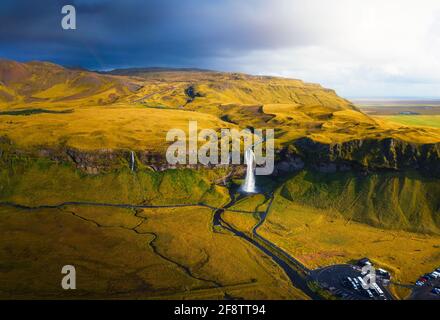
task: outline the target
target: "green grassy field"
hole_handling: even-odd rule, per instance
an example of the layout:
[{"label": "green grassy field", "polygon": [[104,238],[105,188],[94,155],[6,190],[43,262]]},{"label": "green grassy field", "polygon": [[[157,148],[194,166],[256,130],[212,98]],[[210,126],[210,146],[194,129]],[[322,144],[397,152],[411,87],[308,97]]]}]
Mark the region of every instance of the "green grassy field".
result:
[{"label": "green grassy field", "polygon": [[410,126],[418,126],[427,127],[440,128],[440,115],[395,115],[391,116],[376,116],[379,118],[389,121],[403,125]]},{"label": "green grassy field", "polygon": [[201,170],[199,171],[187,169],[157,172],[147,169],[131,172],[128,168],[97,175],[87,175],[78,170],[71,165],[59,165],[50,161],[42,159],[37,160],[24,158],[15,160],[0,168],[0,201],[8,201],[30,206],[48,205],[71,201],[86,201],[111,203],[146,204],[158,205],[163,204],[190,204],[202,202],[214,206],[221,206],[229,201],[229,194],[226,188],[215,185],[213,182],[224,175],[224,171]]},{"label": "green grassy field", "polygon": [[[307,299],[305,295],[290,285],[285,275],[258,251],[232,235],[212,232],[212,212],[208,209],[195,207],[174,209],[146,209],[136,212],[125,209],[67,206],[59,209],[43,209],[30,211],[0,207],[0,267],[2,271],[0,277],[0,298],[81,299],[101,298],[114,299],[221,299],[227,297],[254,299]],[[67,292],[61,288],[61,267],[68,264],[75,265],[77,276],[77,290]]]},{"label": "green grassy field", "polygon": [[[308,299],[305,295],[291,285],[286,275],[274,263],[255,248],[231,234],[213,230],[213,209],[200,206],[146,209],[130,209],[88,205],[66,205],[54,208],[27,209],[0,205],[0,298],[126,298],[171,299],[182,298],[205,299],[221,299],[225,297],[256,299]],[[54,205],[68,201],[75,201],[117,204],[175,205],[184,204],[205,204],[219,208],[230,201],[227,188],[212,184],[223,173],[210,170],[171,170],[159,173],[147,169],[134,172],[122,170],[94,176],[82,174],[71,166],[55,164],[44,160],[16,159],[13,164],[0,169],[0,202],[11,202],[27,206]],[[78,279],[78,290],[71,294],[60,288],[60,269],[65,264],[72,264],[77,267]]]},{"label": "green grassy field", "polygon": [[436,100],[360,100],[358,101],[354,100],[354,103],[364,112],[373,118],[380,121],[384,120],[393,124],[415,127],[421,127],[440,128],[440,101]]},{"label": "green grassy field", "polygon": [[382,228],[413,231],[414,232],[440,234],[440,218],[438,214],[438,209],[440,205],[440,185],[436,179],[424,177],[414,173],[399,174],[391,173],[372,174],[365,176],[349,173],[328,174],[302,171],[285,183],[280,191],[281,195],[289,200],[339,215],[347,219]]}]

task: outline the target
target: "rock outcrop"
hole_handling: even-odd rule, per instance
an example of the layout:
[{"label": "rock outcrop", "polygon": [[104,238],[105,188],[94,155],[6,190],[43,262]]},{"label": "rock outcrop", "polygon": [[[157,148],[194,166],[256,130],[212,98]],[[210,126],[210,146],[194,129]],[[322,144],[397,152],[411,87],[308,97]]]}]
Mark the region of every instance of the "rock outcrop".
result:
[{"label": "rock outcrop", "polygon": [[282,162],[297,161],[298,158],[302,159],[306,166],[317,169],[322,172],[329,172],[353,170],[364,171],[396,170],[400,171],[407,170],[416,170],[440,177],[440,143],[430,144],[419,144],[411,143],[391,138],[379,140],[372,139],[358,140],[353,140],[341,143],[327,144],[318,142],[306,137],[297,140],[291,145],[282,151],[280,155]]}]

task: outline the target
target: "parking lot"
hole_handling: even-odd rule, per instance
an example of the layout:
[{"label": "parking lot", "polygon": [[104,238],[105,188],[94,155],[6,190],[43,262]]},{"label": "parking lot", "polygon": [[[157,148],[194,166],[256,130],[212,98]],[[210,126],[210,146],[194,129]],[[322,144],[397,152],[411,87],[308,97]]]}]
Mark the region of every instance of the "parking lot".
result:
[{"label": "parking lot", "polygon": [[[378,291],[372,289],[366,290],[361,287],[359,277],[362,279],[365,275],[362,274],[361,269],[357,266],[346,264],[342,264],[340,265],[334,265],[314,270],[311,274],[311,278],[315,281],[318,282],[321,287],[329,291],[334,295],[345,300],[393,300],[393,296],[389,292],[384,283],[387,283],[380,276],[376,278],[376,283],[379,287]],[[360,284],[353,285],[354,279],[358,279],[355,281]],[[378,294],[381,290],[382,294]],[[347,278],[351,279],[353,280],[348,280]]]},{"label": "parking lot", "polygon": [[434,270],[430,273],[426,274],[422,276],[416,281],[416,285],[413,288],[412,295],[411,293],[410,299],[419,300],[440,300],[440,268],[436,269],[438,270]]}]

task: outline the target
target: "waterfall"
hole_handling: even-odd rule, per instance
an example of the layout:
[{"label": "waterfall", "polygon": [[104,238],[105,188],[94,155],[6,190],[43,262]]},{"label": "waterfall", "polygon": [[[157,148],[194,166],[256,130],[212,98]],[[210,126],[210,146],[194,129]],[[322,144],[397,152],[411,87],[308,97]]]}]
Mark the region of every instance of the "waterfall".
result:
[{"label": "waterfall", "polygon": [[132,151],[130,151],[131,155],[130,162],[130,167],[131,171],[134,171],[135,165],[135,161],[134,152]]},{"label": "waterfall", "polygon": [[252,148],[248,148],[245,152],[245,161],[247,165],[246,175],[244,185],[243,183],[242,190],[245,192],[250,193],[254,193],[256,192],[255,183],[255,172],[254,174],[255,166],[255,156],[253,151]]}]

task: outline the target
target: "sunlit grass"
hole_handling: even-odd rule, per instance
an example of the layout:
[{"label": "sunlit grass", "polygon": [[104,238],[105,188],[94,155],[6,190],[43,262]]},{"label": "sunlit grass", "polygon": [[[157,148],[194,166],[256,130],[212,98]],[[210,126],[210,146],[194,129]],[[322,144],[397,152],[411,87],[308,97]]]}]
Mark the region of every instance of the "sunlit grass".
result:
[{"label": "sunlit grass", "polygon": [[390,116],[376,116],[396,123],[404,125],[411,126],[418,126],[427,127],[440,128],[440,115],[394,115]]}]

